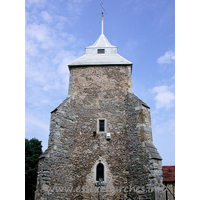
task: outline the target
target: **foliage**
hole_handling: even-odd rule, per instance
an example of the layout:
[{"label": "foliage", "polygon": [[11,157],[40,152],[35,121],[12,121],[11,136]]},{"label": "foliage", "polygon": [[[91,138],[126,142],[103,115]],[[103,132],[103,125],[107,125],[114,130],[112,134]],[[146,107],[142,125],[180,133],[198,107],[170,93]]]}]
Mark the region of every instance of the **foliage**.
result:
[{"label": "foliage", "polygon": [[28,200],[34,200],[34,193],[36,189],[37,176],[38,160],[39,157],[42,153],[42,147],[41,143],[43,142],[35,138],[33,138],[29,140],[27,139],[25,139],[25,199]]}]

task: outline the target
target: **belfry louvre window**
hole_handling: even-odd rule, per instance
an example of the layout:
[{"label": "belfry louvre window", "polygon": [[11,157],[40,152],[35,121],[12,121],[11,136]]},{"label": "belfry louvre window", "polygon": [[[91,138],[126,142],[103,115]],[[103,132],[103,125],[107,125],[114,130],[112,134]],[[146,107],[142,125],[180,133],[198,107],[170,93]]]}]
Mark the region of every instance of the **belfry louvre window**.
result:
[{"label": "belfry louvre window", "polygon": [[105,53],[105,49],[99,49],[97,50],[98,54],[104,54]]},{"label": "belfry louvre window", "polygon": [[105,120],[99,120],[99,132],[105,132]]},{"label": "belfry louvre window", "polygon": [[96,171],[96,181],[104,181],[104,165],[101,163],[100,162],[97,166]]}]

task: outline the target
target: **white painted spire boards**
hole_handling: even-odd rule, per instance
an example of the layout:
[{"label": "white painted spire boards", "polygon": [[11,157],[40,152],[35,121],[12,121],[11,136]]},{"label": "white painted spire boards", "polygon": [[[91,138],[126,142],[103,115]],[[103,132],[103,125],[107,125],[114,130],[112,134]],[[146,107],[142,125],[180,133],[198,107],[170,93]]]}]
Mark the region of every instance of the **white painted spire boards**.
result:
[{"label": "white painted spire boards", "polygon": [[105,9],[103,7],[103,3],[100,4],[100,5],[102,9],[102,35],[103,33],[103,16]]}]

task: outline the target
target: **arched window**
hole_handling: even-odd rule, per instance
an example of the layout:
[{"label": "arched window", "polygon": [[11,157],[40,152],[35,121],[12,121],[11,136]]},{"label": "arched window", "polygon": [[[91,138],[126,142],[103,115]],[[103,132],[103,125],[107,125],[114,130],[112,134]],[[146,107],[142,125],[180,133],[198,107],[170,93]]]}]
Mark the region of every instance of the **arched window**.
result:
[{"label": "arched window", "polygon": [[104,181],[104,165],[101,163],[100,162],[97,166],[96,171],[96,181]]}]

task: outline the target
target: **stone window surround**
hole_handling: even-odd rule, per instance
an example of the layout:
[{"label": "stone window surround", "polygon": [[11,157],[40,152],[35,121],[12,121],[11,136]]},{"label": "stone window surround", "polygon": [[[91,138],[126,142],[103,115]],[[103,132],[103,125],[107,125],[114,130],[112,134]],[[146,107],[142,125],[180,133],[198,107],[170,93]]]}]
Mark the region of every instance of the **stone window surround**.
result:
[{"label": "stone window surround", "polygon": [[[106,118],[98,118],[97,121],[97,133],[106,133],[107,129],[107,122]],[[99,126],[99,122],[100,120],[104,120],[105,122],[105,130],[104,131],[100,131],[99,129],[100,127]]]}]

